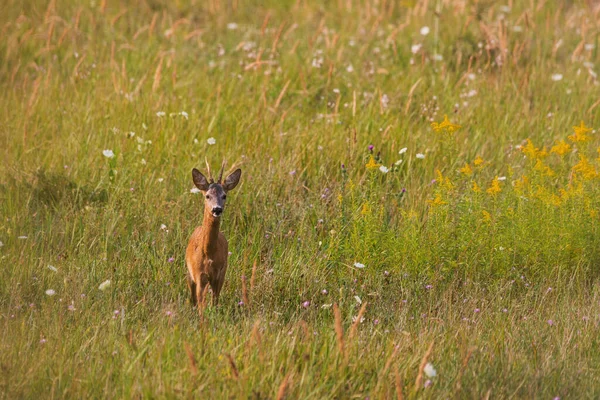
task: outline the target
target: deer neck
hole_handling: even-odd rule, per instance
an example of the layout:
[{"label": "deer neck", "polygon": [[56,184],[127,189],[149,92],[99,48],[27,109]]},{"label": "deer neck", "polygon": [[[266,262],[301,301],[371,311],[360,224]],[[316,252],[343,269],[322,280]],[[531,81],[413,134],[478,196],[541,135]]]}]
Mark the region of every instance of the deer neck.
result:
[{"label": "deer neck", "polygon": [[220,218],[215,218],[209,210],[205,207],[204,213],[202,227],[203,225],[203,233],[201,239],[201,246],[205,254],[211,254],[215,252],[217,248],[217,244],[219,235],[220,222]]}]

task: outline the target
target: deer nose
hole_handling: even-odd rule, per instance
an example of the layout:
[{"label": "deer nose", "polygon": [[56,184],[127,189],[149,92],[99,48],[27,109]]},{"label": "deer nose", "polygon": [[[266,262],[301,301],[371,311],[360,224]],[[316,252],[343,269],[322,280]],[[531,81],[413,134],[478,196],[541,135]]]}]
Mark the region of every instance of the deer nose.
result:
[{"label": "deer nose", "polygon": [[213,214],[218,215],[216,216],[220,216],[222,214],[223,210],[223,208],[221,207],[214,207],[212,210]]}]

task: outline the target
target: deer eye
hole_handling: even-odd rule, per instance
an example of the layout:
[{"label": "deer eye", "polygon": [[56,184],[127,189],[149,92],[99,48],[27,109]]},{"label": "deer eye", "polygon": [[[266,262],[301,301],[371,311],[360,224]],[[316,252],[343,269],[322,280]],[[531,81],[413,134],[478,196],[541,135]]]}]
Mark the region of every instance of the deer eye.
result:
[{"label": "deer eye", "polygon": [[225,195],[222,196],[223,200],[225,200],[227,196]]},{"label": "deer eye", "polygon": [[206,199],[210,199],[210,195],[206,195]]}]

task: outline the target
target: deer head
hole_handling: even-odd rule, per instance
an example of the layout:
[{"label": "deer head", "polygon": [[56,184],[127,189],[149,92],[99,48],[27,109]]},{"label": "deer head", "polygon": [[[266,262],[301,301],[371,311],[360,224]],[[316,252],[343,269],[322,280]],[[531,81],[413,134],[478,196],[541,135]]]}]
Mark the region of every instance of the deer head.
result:
[{"label": "deer head", "polygon": [[213,217],[218,218],[222,215],[225,205],[227,192],[234,189],[238,185],[241,175],[241,169],[236,169],[235,171],[228,175],[223,183],[222,179],[225,165],[224,161],[217,181],[216,183],[212,177],[208,163],[207,164],[208,179],[198,170],[195,167],[192,172],[193,181],[196,187],[201,190],[205,197],[205,209],[211,213]]}]

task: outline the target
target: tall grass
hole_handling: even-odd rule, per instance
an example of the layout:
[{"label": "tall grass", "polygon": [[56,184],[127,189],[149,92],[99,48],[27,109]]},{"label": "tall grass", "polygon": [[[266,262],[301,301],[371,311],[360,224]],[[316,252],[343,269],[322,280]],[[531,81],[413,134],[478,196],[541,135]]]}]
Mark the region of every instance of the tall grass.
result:
[{"label": "tall grass", "polygon": [[[192,1],[151,2],[6,0],[0,17],[0,157],[0,397],[235,398],[597,398],[600,391],[598,253],[600,216],[598,58],[600,7],[594,2],[374,1]],[[202,219],[202,197],[192,192],[191,168],[203,167],[205,157],[215,167],[224,159],[243,170],[241,185],[230,195],[222,226],[232,251],[220,307],[207,309],[201,319],[188,301],[183,254],[190,234]]]}]

